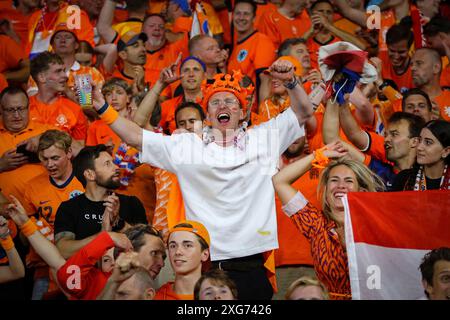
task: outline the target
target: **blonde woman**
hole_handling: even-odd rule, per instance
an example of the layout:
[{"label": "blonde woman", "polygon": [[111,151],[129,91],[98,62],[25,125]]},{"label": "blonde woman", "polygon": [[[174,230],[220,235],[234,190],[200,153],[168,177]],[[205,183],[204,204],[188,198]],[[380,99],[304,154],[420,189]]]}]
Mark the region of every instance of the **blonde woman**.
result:
[{"label": "blonde woman", "polygon": [[[384,189],[382,181],[363,164],[357,161],[341,158],[348,153],[341,142],[335,142],[324,147],[286,167],[273,177],[274,186],[283,205],[283,209],[309,241],[311,245],[311,252],[314,266],[318,279],[323,282],[330,292],[330,299],[351,299],[348,266],[344,234],[344,208],[341,198],[349,192],[376,191]],[[319,193],[323,210],[319,211],[308,202],[303,195],[290,185],[313,167],[324,168],[319,183]],[[339,159],[330,162],[330,158]]]}]

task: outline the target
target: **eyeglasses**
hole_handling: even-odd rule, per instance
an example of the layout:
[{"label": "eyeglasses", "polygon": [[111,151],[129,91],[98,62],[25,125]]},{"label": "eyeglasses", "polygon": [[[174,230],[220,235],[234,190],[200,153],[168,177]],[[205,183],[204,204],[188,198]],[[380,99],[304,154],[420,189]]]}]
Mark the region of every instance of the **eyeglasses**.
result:
[{"label": "eyeglasses", "polygon": [[26,107],[10,108],[4,108],[3,111],[5,114],[9,114],[11,115],[17,112],[18,113],[20,114],[23,113],[28,110],[28,107],[24,106]]},{"label": "eyeglasses", "polygon": [[208,104],[209,106],[213,107],[217,107],[223,104],[228,107],[232,107],[239,103],[238,100],[229,98],[228,98],[224,100],[215,99],[217,100],[210,100]]}]

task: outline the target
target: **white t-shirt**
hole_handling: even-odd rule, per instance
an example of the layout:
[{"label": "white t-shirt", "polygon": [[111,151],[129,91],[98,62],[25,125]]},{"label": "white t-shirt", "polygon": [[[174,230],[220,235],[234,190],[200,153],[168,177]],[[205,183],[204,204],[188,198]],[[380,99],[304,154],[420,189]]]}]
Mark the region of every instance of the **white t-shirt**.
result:
[{"label": "white t-shirt", "polygon": [[205,144],[197,134],[190,133],[168,136],[144,130],[141,161],[172,172],[177,175],[184,201],[187,219],[202,222],[209,232],[211,240],[211,257],[213,261],[247,256],[278,248],[275,202],[275,196],[271,178],[275,174],[280,155],[297,139],[304,135],[304,127],[300,127],[294,112],[289,107],[285,112],[267,122],[248,130],[245,136],[246,141],[245,148],[232,147],[222,147],[214,143]]}]

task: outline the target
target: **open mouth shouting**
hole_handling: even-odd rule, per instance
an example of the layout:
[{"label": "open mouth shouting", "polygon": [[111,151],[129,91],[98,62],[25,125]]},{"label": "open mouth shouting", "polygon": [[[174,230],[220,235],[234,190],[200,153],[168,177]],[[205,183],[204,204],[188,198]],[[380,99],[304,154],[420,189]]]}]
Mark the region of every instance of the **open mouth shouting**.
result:
[{"label": "open mouth shouting", "polygon": [[231,116],[230,114],[225,112],[222,112],[218,114],[217,119],[220,124],[224,124],[224,125],[228,124],[231,118]]}]

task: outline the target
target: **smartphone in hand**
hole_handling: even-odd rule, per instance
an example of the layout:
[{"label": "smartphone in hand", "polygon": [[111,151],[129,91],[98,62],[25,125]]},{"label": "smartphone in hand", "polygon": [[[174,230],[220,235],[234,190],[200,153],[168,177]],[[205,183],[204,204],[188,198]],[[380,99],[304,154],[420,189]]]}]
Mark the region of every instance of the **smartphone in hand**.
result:
[{"label": "smartphone in hand", "polygon": [[28,162],[31,163],[39,163],[40,161],[39,157],[38,157],[37,153],[36,153],[26,150],[26,144],[25,144],[18,146],[16,149],[16,153],[18,153],[22,154],[28,158]]},{"label": "smartphone in hand", "polygon": [[92,106],[93,102],[92,101],[92,76],[89,74],[81,74],[79,75],[75,75],[75,87],[77,91],[80,106]]}]

